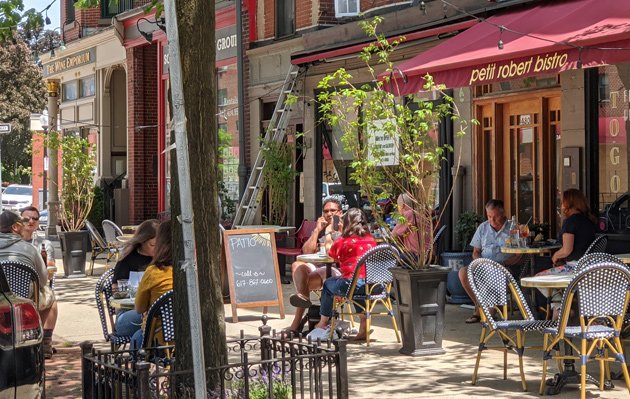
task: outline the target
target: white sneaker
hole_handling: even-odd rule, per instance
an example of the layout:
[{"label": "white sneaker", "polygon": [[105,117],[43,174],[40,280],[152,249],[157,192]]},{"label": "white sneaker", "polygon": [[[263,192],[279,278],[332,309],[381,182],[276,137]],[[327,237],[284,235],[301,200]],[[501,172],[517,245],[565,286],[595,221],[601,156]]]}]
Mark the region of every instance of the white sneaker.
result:
[{"label": "white sneaker", "polygon": [[[330,325],[328,325],[323,328],[317,328],[313,330],[307,335],[307,339],[309,338],[313,341],[317,341],[318,338],[322,341],[328,341],[330,338]],[[338,340],[339,338],[337,333],[336,330],[333,334],[333,340]]]}]

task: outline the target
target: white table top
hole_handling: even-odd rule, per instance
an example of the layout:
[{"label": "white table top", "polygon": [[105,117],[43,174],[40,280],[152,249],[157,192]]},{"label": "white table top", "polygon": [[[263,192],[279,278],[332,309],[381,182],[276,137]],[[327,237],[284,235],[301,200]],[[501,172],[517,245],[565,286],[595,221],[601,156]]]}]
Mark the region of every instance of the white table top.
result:
[{"label": "white table top", "polygon": [[109,301],[114,308],[119,309],[135,309],[135,299],[129,298],[118,299],[111,297],[110,296]]},{"label": "white table top", "polygon": [[559,244],[554,244],[552,245],[547,245],[540,247],[501,247],[501,253],[522,254],[539,254],[552,251],[563,247]]},{"label": "white table top", "polygon": [[314,253],[316,254],[307,254],[299,255],[296,257],[298,261],[306,262],[311,263],[335,263],[336,261],[332,258],[327,255],[323,255],[319,253]]},{"label": "white table top", "polygon": [[566,288],[574,277],[574,273],[564,273],[560,274],[554,274],[544,275],[529,277],[525,277],[521,279],[521,284],[523,287],[538,288]]},{"label": "white table top", "polygon": [[267,225],[244,225],[240,226],[236,226],[236,229],[254,229],[273,228],[275,232],[286,232],[291,231],[296,229],[296,227],[292,226]]}]

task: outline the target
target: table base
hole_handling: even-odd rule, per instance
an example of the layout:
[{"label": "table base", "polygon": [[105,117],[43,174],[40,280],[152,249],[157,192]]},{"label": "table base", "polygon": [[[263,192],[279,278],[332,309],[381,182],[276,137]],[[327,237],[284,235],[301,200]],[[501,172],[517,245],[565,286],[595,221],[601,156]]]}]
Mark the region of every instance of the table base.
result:
[{"label": "table base", "polygon": [[[546,380],[546,386],[545,395],[555,395],[559,394],[566,384],[581,384],[580,374],[574,370],[565,370],[564,372],[555,374],[554,377]],[[586,376],[586,382],[591,383],[598,387],[600,381],[588,374]],[[609,380],[605,380],[604,385],[604,390],[609,390],[614,388],[613,383]]]}]

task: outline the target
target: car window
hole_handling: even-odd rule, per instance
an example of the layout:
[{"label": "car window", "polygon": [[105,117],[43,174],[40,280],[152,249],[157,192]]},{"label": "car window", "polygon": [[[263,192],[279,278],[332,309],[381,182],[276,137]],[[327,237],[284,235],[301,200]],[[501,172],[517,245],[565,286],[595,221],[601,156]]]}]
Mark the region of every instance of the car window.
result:
[{"label": "car window", "polygon": [[12,187],[10,186],[5,189],[3,193],[5,194],[12,195],[26,195],[31,196],[32,194],[32,188],[28,187],[18,187],[14,186]]}]

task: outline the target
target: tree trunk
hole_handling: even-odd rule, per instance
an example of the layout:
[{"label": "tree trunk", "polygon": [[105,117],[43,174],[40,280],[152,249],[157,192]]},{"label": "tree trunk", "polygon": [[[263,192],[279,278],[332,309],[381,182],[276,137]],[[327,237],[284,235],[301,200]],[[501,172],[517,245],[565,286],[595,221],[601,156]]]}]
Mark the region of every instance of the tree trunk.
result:
[{"label": "tree trunk", "polygon": [[[221,289],[221,280],[217,174],[218,166],[218,142],[216,118],[215,27],[214,2],[205,0],[176,0],[186,124],[189,149],[190,175],[194,216],[194,226],[201,311],[205,366],[210,367],[226,364],[227,358],[223,303]],[[185,273],[176,266],[174,272],[175,302],[177,355],[176,370],[192,369],[192,358]],[[180,211],[177,166],[175,151],[172,151],[172,163],[173,191],[171,197],[174,228],[173,265],[179,265],[184,258],[181,227],[177,220]],[[218,381],[218,375],[207,375],[208,390],[214,389]],[[183,381],[188,387],[193,385]]]}]

